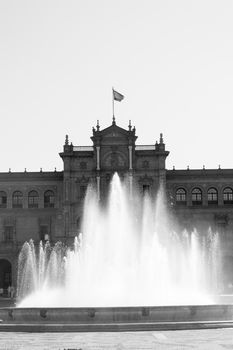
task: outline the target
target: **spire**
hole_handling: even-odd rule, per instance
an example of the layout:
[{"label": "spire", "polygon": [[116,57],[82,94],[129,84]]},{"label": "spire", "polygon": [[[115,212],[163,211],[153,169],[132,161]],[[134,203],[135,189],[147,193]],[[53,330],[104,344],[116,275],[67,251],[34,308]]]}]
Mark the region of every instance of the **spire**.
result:
[{"label": "spire", "polygon": [[160,133],[160,144],[163,144],[163,135],[164,134]]},{"label": "spire", "polygon": [[163,138],[163,134],[161,133],[160,132],[160,137],[158,146],[156,145],[157,146],[159,151],[165,151],[165,146]]},{"label": "spire", "polygon": [[97,120],[97,123],[96,128],[98,132],[100,129],[99,120]]},{"label": "spire", "polygon": [[130,132],[132,128],[131,124],[131,120],[129,120],[129,125],[128,126]]},{"label": "spire", "polygon": [[69,142],[69,138],[67,134],[65,137],[65,143],[63,147],[64,152],[71,152],[73,151],[73,147],[72,142],[70,145]]},{"label": "spire", "polygon": [[113,115],[112,124],[112,125],[116,125],[115,115],[114,117]]}]

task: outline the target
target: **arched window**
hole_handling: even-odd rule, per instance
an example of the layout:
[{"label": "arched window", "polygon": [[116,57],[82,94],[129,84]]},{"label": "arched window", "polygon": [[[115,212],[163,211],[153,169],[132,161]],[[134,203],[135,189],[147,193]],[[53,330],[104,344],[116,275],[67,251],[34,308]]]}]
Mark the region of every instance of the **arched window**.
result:
[{"label": "arched window", "polygon": [[0,191],[0,208],[6,208],[7,206],[7,196],[6,192],[2,191]]},{"label": "arched window", "polygon": [[38,192],[34,190],[33,190],[29,192],[28,197],[28,208],[38,208],[39,198]]},{"label": "arched window", "polygon": [[16,191],[13,193],[12,200],[12,207],[15,208],[22,208],[23,206],[23,195],[21,191]]},{"label": "arched window", "polygon": [[194,188],[192,191],[192,204],[195,205],[202,205],[202,191],[198,188]]},{"label": "arched window", "polygon": [[55,204],[55,196],[53,191],[49,190],[45,192],[44,195],[44,207],[46,208],[51,207],[49,208],[53,208]]},{"label": "arched window", "polygon": [[14,233],[15,229],[13,225],[7,225],[5,226],[4,227],[4,241],[6,242],[10,242],[14,241],[14,237],[15,237]]},{"label": "arched window", "polygon": [[187,199],[186,190],[182,188],[180,188],[176,190],[176,204],[179,205],[186,205]]},{"label": "arched window", "polygon": [[224,204],[233,204],[233,192],[232,188],[228,187],[226,187],[223,191],[223,200]]},{"label": "arched window", "polygon": [[209,188],[208,191],[207,195],[208,197],[208,205],[214,205],[218,204],[218,193],[216,189],[214,188]]}]

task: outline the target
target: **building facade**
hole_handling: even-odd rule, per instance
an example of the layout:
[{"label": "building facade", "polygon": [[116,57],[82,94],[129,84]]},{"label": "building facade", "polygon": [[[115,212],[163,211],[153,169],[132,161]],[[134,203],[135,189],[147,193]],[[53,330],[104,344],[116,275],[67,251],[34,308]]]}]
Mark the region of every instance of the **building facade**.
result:
[{"label": "building facade", "polygon": [[6,290],[10,284],[16,284],[17,262],[19,252],[24,242],[33,239],[35,243],[48,240],[52,242],[62,241],[68,245],[72,243],[74,238],[79,232],[83,211],[83,203],[88,183],[94,183],[100,200],[106,196],[109,183],[114,172],[118,172],[121,177],[127,176],[129,180],[129,186],[137,186],[142,195],[147,191],[152,196],[156,195],[158,188],[162,185],[166,191],[168,204],[180,227],[191,230],[195,227],[200,231],[207,232],[209,227],[219,232],[221,239],[221,248],[224,253],[224,265],[228,275],[227,279],[233,282],[233,169],[228,169],[166,170],[166,158],[169,154],[165,147],[162,134],[154,145],[138,145],[135,129],[130,122],[127,130],[119,127],[113,118],[112,125],[102,130],[98,124],[93,130],[91,146],[74,146],[69,141],[67,136],[60,156],[64,164],[63,171],[44,172],[0,173],[0,289]]}]

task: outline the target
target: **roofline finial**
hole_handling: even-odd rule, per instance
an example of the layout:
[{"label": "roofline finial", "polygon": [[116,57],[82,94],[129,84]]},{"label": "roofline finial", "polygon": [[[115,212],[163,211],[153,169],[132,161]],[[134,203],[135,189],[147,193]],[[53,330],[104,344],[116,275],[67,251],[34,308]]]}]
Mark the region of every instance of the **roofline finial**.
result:
[{"label": "roofline finial", "polygon": [[130,132],[132,128],[131,121],[131,120],[129,120],[129,127],[128,125],[129,130]]}]

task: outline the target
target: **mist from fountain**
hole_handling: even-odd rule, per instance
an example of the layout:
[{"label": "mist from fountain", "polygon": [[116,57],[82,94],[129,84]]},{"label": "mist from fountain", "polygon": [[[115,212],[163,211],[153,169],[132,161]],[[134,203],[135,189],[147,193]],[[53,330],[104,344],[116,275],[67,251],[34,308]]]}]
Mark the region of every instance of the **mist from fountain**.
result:
[{"label": "mist from fountain", "polygon": [[19,256],[17,293],[19,307],[69,307],[170,305],[199,304],[208,304],[213,303],[209,295],[215,293],[219,283],[220,265],[218,234],[214,234],[210,230],[203,236],[195,230],[190,233],[186,231],[180,232],[174,232],[174,222],[167,210],[163,190],[160,188],[155,201],[146,194],[143,198],[136,192],[131,196],[127,185],[121,182],[119,177],[116,173],[112,179],[107,206],[100,205],[95,189],[90,186],[86,194],[82,227],[82,233],[75,237],[73,248],[67,248],[59,241],[52,248],[48,242],[44,245],[40,243],[39,247],[35,247],[32,241],[26,242],[23,246]]}]

